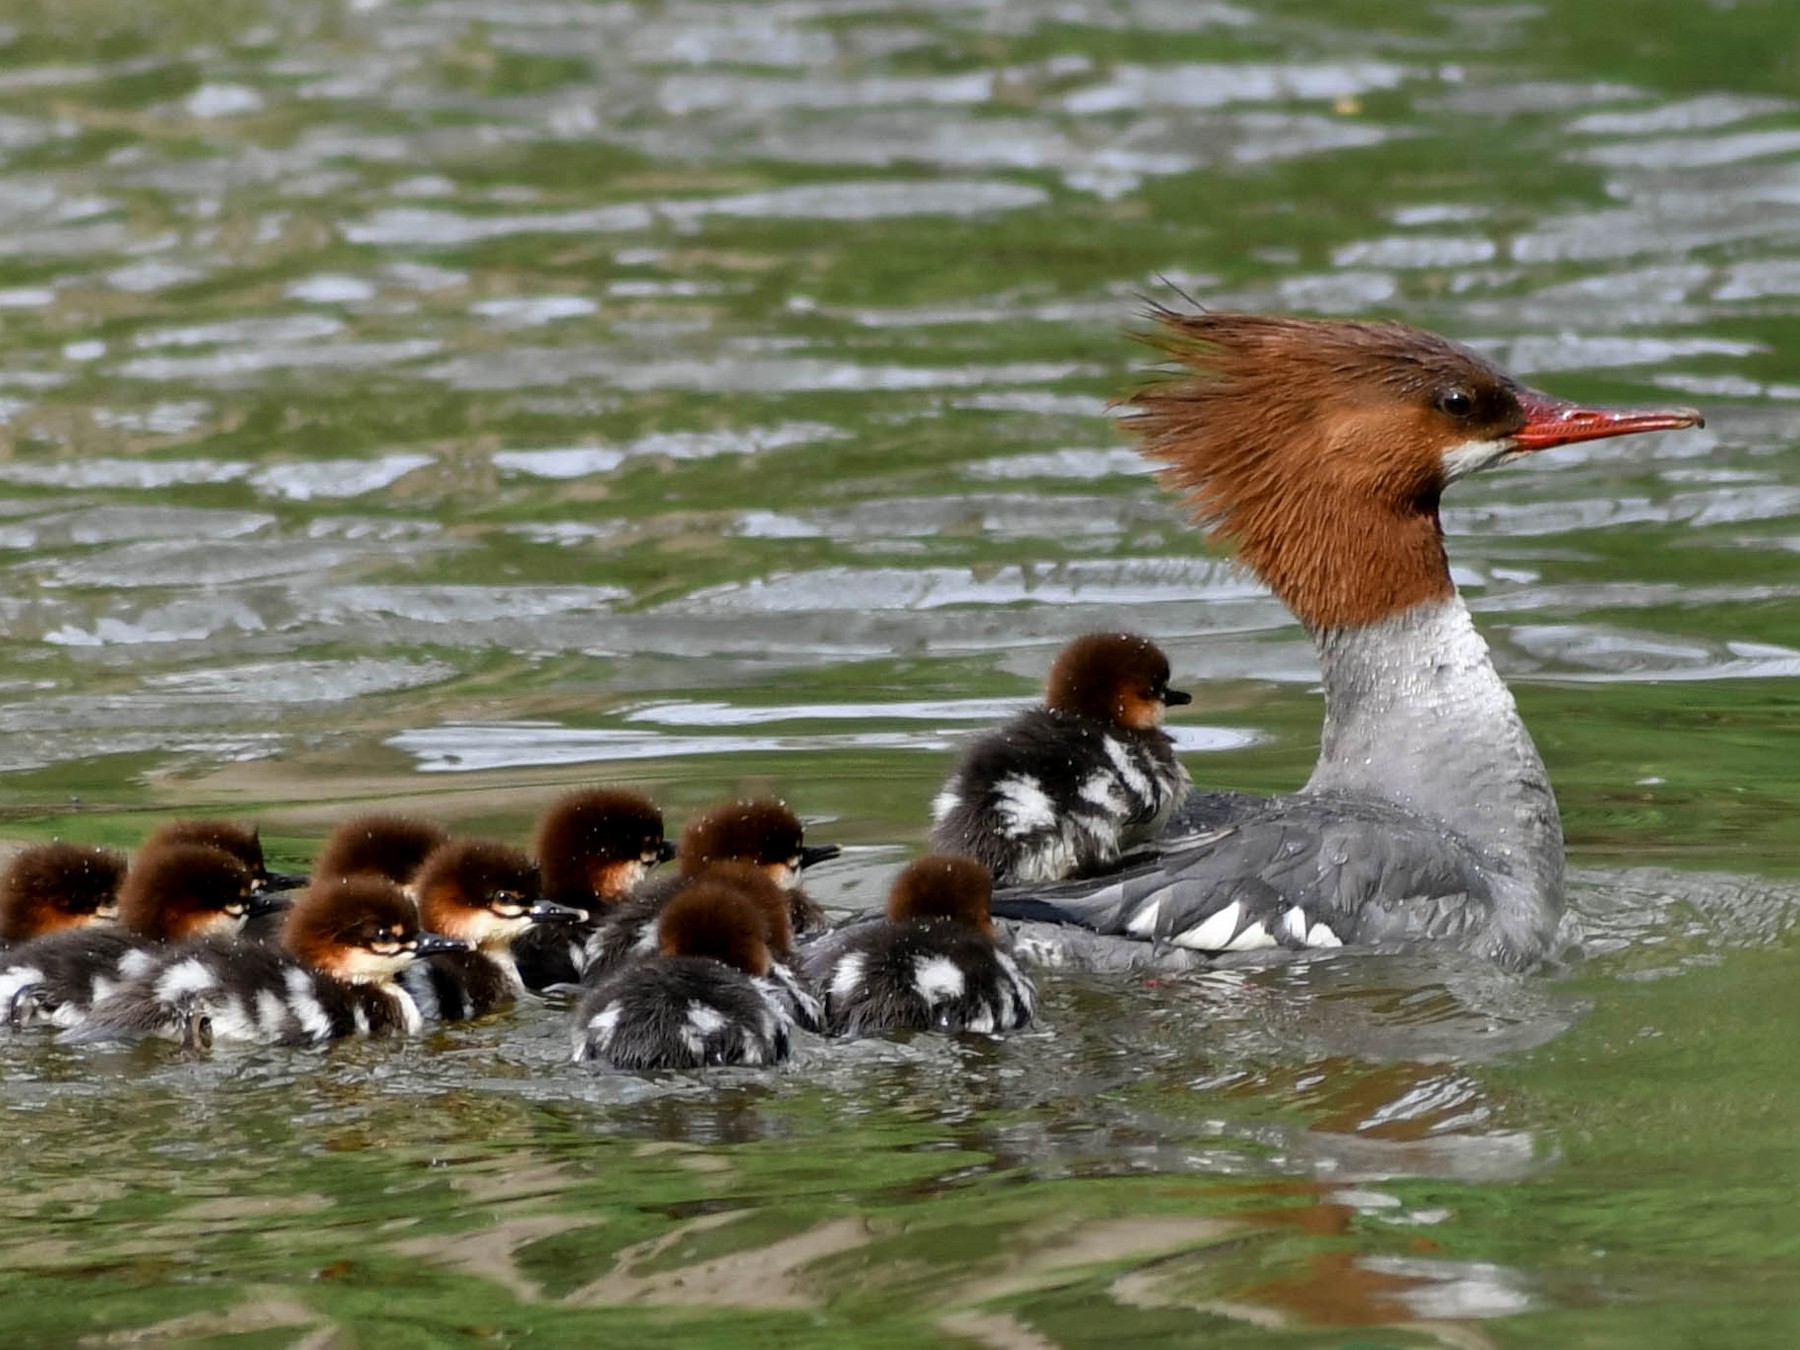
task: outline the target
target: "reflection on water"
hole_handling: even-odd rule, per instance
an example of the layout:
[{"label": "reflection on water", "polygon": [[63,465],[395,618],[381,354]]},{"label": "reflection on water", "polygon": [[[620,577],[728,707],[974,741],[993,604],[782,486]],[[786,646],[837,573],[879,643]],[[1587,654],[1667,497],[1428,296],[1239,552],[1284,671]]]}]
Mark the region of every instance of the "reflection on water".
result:
[{"label": "reflection on water", "polygon": [[15,1342],[376,1339],[393,1331],[698,1343],[744,1334],[832,1346],[869,1327],[981,1346],[1305,1343],[1322,1327],[1398,1344],[1676,1340],[1709,1307],[1703,1340],[1793,1342],[1758,1275],[1790,1240],[1767,1200],[1796,1104],[1783,1100],[1793,898],[1793,867],[1790,679],[1800,667],[1793,419],[1800,141],[1789,83],[1758,63],[1792,46],[1792,17],[1761,0],[1643,17],[1597,0],[1521,7],[1073,0],[1061,4],[390,3],[92,4],[0,24],[0,766],[13,774],[15,833],[135,842],[151,817],[203,808],[255,812],[276,850],[299,859],[348,802],[385,802],[515,835],[561,785],[600,778],[648,783],[680,818],[723,792],[778,790],[854,846],[817,883],[827,904],[866,908],[923,831],[925,803],[961,737],[1027,698],[1063,640],[1100,625],[1154,632],[1198,701],[1176,732],[1199,781],[1279,791],[1304,780],[1318,719],[1311,648],[1269,596],[1204,550],[1106,419],[1141,358],[1117,333],[1167,280],[1212,305],[1406,316],[1448,330],[1571,397],[1706,402],[1708,430],[1550,451],[1531,468],[1461,485],[1444,513],[1457,575],[1545,747],[1576,851],[1568,969],[1524,980],[1442,961],[1314,959],[1129,984],[1047,976],[1043,1027],[1007,1042],[810,1044],[787,1073],[608,1079],[565,1066],[560,1010],[535,1007],[407,1044],[293,1053],[89,1055],[30,1038],[0,1044],[1,1285]]}]

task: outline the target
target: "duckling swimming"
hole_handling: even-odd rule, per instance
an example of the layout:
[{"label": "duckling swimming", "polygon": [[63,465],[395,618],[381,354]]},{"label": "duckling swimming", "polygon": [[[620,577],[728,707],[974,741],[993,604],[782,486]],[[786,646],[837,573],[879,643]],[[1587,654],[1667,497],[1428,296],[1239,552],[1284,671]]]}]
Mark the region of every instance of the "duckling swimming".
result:
[{"label": "duckling swimming", "polygon": [[0,876],[0,947],[22,943],[57,931],[114,923],[118,910],[118,892],[128,867],[124,855],[109,849],[63,841],[28,846],[13,857]]}]

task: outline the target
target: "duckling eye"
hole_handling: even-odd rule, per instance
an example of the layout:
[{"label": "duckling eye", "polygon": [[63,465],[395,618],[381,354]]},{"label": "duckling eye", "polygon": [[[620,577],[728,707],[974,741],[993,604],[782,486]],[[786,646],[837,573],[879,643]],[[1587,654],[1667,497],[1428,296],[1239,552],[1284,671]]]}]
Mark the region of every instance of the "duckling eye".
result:
[{"label": "duckling eye", "polygon": [[1467,417],[1474,412],[1474,397],[1466,390],[1458,387],[1439,392],[1435,400],[1436,406],[1442,411],[1452,416],[1460,418]]}]

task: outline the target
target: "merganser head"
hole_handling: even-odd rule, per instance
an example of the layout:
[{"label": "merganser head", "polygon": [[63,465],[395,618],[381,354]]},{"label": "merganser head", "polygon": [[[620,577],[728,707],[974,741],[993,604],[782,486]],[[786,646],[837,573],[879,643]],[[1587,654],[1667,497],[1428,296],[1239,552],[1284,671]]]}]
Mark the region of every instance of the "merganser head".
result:
[{"label": "merganser head", "polygon": [[756,902],[732,885],[715,882],[698,882],[684,890],[665,907],[657,923],[658,952],[665,957],[707,957],[756,977],[766,976],[774,962],[765,935],[765,920]]},{"label": "merganser head", "polygon": [[1058,655],[1046,682],[1045,705],[1056,711],[1142,732],[1161,725],[1168,707],[1191,703],[1191,694],[1169,688],[1170,666],[1166,655],[1149,639],[1126,633],[1095,633],[1074,640]]},{"label": "merganser head", "polygon": [[1149,385],[1127,401],[1126,428],[1141,438],[1144,455],[1168,464],[1161,475],[1213,537],[1234,542],[1242,558],[1300,620],[1315,629],[1365,625],[1453,593],[1437,512],[1442,490],[1461,477],[1549,447],[1632,433],[1703,425],[1695,410],[1616,411],[1578,406],[1525,387],[1477,354],[1441,337],[1400,323],[1311,320],[1233,313],[1183,314],[1157,307],[1147,341],[1187,368],[1188,375]]},{"label": "merganser head", "polygon": [[403,815],[373,813],[354,816],[338,824],[327,838],[314,862],[314,875],[328,882],[356,875],[371,875],[385,878],[404,888],[412,884],[425,860],[450,837],[447,831],[434,823]]},{"label": "merganser head", "polygon": [[709,863],[729,861],[748,862],[761,866],[784,891],[796,888],[801,870],[839,855],[838,845],[805,845],[802,822],[786,804],[774,798],[720,804],[693,817],[684,828],[677,856],[681,876],[692,877]]},{"label": "merganser head", "polygon": [[418,959],[438,952],[469,951],[471,943],[423,929],[417,907],[393,881],[373,874],[365,873],[314,885],[290,910],[282,935],[282,945],[302,963],[347,983],[384,984]]},{"label": "merganser head", "polygon": [[127,870],[125,855],[109,849],[60,841],[27,847],[13,857],[0,879],[0,941],[19,942],[62,929],[112,923],[117,918],[119,889]]},{"label": "merganser head", "polygon": [[250,870],[257,893],[295,890],[308,882],[305,876],[271,872],[267,866],[258,828],[227,820],[201,818],[168,822],[152,833],[143,846],[145,851],[175,844],[201,845],[218,849],[238,859]]},{"label": "merganser head", "polygon": [[451,840],[433,851],[420,870],[414,885],[421,919],[426,929],[468,942],[476,948],[505,949],[537,921],[586,921],[587,911],[540,900],[538,869],[522,851],[502,842],[478,839]]},{"label": "merganser head", "polygon": [[636,792],[614,789],[587,789],[568,794],[552,805],[539,822],[535,844],[544,895],[567,905],[593,906],[620,903],[632,894],[652,867],[675,856],[674,846],[666,840],[663,814],[648,798]]},{"label": "merganser head", "polygon": [[948,855],[928,855],[907,865],[894,879],[886,906],[886,916],[896,924],[919,919],[948,919],[977,930],[992,939],[998,936],[989,911],[993,884],[988,870],[972,858]]},{"label": "merganser head", "polygon": [[683,894],[697,886],[722,886],[735,891],[753,903],[762,919],[764,935],[772,957],[775,961],[786,961],[793,952],[793,924],[787,892],[771,877],[765,868],[746,862],[715,862],[705,865],[677,894]]},{"label": "merganser head", "polygon": [[124,928],[154,941],[180,941],[207,936],[228,936],[242,930],[247,918],[282,906],[257,888],[254,874],[238,856],[210,846],[190,843],[163,845],[141,851],[128,870],[119,892],[119,923]]}]

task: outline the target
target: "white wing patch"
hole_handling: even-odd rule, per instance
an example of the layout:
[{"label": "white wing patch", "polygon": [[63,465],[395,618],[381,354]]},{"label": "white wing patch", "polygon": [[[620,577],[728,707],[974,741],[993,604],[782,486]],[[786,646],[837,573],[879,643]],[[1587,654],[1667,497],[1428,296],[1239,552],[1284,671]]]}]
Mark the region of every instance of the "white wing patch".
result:
[{"label": "white wing patch", "polygon": [[961,806],[961,800],[954,788],[946,787],[933,799],[931,810],[934,824],[941,824]]},{"label": "white wing patch", "polygon": [[837,999],[848,999],[857,992],[862,982],[866,963],[866,956],[860,952],[851,952],[843,957],[833,972],[829,988],[830,994]]},{"label": "white wing patch", "polygon": [[686,1016],[688,1025],[697,1036],[704,1037],[716,1034],[725,1028],[728,1023],[727,1017],[715,1008],[703,1003],[695,1001],[689,1003]]},{"label": "white wing patch", "polygon": [[1192,928],[1172,939],[1175,945],[1202,951],[1224,951],[1238,931],[1242,910],[1242,903],[1234,901]]},{"label": "white wing patch", "polygon": [[218,983],[217,976],[198,958],[187,958],[171,965],[156,980],[154,987],[156,998],[166,1002],[173,1002],[216,987]]},{"label": "white wing patch", "polygon": [[914,964],[914,977],[916,990],[929,1006],[961,997],[966,987],[965,977],[954,961],[944,956],[919,957]]},{"label": "white wing patch", "polygon": [[1025,775],[1014,775],[995,783],[996,809],[1006,833],[1016,837],[1055,827],[1058,818],[1054,804],[1036,779]]},{"label": "white wing patch", "polygon": [[331,1038],[331,1021],[317,1000],[311,978],[306,971],[298,968],[290,968],[285,974],[288,1008],[306,1035],[312,1040],[323,1041]]}]

